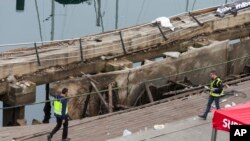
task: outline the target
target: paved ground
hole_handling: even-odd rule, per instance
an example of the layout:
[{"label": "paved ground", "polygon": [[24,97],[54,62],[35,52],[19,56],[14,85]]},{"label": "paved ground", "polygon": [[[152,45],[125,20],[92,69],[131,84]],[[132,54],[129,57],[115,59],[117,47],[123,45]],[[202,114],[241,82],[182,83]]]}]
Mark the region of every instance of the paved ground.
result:
[{"label": "paved ground", "polygon": [[[120,137],[108,140],[109,141],[169,141],[209,141],[211,140],[212,128],[212,124],[211,122],[212,118],[212,114],[210,114],[208,119],[205,121],[196,117],[197,116],[169,123],[163,124],[166,127],[163,129],[159,129],[157,130],[152,127],[148,129],[139,131],[134,133],[131,135],[124,137]],[[227,132],[222,131],[218,131],[217,140],[220,141],[229,141],[229,133]]]},{"label": "paved ground", "polygon": [[[121,137],[125,128],[135,133],[144,130],[146,128],[150,130],[156,124],[163,124],[168,123],[166,127],[170,127],[163,130],[146,132],[142,137],[147,137],[151,140],[155,141],[168,140],[174,140],[197,141],[193,139],[196,139],[200,141],[205,141],[210,139],[211,131],[209,120],[205,121],[192,119],[202,112],[207,102],[207,94],[202,94],[186,97],[168,102],[166,102],[134,110],[132,109],[125,111],[113,113],[96,117],[87,118],[80,120],[69,121],[69,136],[72,141],[80,141],[84,140],[89,141],[102,141]],[[56,124],[43,124],[43,125],[16,127],[0,128],[0,141],[9,141],[13,139],[17,141],[45,141],[47,135]],[[237,104],[247,102],[245,101],[250,101],[250,81],[240,83],[230,88],[243,92],[232,96],[226,96],[222,98],[221,106],[232,103],[233,102]],[[54,136],[52,141],[59,141],[61,138],[61,131]],[[219,141],[225,140],[223,139]]]}]

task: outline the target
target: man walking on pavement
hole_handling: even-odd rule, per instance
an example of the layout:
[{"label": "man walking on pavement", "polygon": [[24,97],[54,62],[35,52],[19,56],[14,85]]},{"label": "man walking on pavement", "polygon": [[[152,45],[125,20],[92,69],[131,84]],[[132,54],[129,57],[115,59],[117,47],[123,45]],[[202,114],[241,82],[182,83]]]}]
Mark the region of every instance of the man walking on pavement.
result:
[{"label": "man walking on pavement", "polygon": [[68,93],[68,89],[67,88],[63,88],[61,93],[58,95],[52,96],[55,97],[55,101],[53,102],[54,108],[54,114],[56,118],[57,124],[53,130],[49,134],[47,137],[48,141],[51,141],[52,137],[61,127],[63,123],[63,130],[62,137],[62,141],[68,141],[71,139],[67,138],[68,134],[68,99],[66,99]]},{"label": "man walking on pavement", "polygon": [[199,117],[205,120],[206,120],[207,116],[208,112],[209,113],[211,106],[214,100],[215,102],[216,108],[219,109],[220,109],[219,100],[220,97],[223,93],[223,86],[222,81],[218,76],[216,71],[214,70],[213,69],[210,73],[211,82],[210,83],[209,93],[210,93],[207,105],[206,110],[203,115],[199,115]]}]

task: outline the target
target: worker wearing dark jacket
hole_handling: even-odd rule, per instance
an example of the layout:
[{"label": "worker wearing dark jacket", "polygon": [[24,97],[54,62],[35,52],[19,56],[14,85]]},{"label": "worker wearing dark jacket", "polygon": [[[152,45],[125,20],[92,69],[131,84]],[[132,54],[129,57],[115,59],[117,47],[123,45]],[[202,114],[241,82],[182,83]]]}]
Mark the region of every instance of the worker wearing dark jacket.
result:
[{"label": "worker wearing dark jacket", "polygon": [[51,139],[56,132],[61,128],[61,127],[63,123],[63,128],[62,141],[68,141],[69,139],[68,137],[67,139],[68,131],[68,100],[66,98],[68,93],[68,89],[64,87],[60,95],[53,96],[55,97],[55,100],[53,104],[54,106],[54,114],[56,118],[57,124],[50,134],[47,136],[48,140],[49,141],[51,141]]},{"label": "worker wearing dark jacket", "polygon": [[199,115],[199,117],[204,119],[205,121],[207,117],[207,114],[209,113],[211,106],[214,100],[215,102],[216,108],[219,109],[220,109],[219,100],[220,97],[223,93],[223,87],[222,80],[217,76],[217,72],[214,70],[210,72],[210,76],[211,80],[210,84],[209,93],[210,93],[207,105],[206,110],[203,115]]}]

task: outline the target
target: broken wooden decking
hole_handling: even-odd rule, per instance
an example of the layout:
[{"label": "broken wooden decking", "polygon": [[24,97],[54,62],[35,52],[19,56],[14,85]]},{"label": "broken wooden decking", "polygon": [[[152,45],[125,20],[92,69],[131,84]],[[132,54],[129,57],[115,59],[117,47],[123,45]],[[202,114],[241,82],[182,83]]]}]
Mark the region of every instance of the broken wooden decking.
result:
[{"label": "broken wooden decking", "polygon": [[[116,66],[115,62],[121,66],[124,62],[128,64],[118,69],[123,71],[129,66],[135,62],[158,57],[162,57],[165,51],[173,51],[186,52],[188,46],[194,46],[204,48],[214,45],[222,48],[226,48],[228,43],[227,39],[247,39],[250,33],[250,17],[250,13],[249,9],[241,10],[237,16],[228,15],[223,18],[215,17],[214,13],[216,8],[212,8],[193,12],[194,15],[203,25],[197,23],[192,17],[186,13],[170,18],[176,30],[173,32],[168,29],[151,24],[147,24],[95,35],[84,37],[80,39],[68,41],[56,42],[49,44],[45,43],[42,47],[34,43],[35,48],[18,49],[2,53],[0,60],[0,89],[0,99],[5,102],[3,107],[11,106],[7,103],[11,100],[8,96],[18,94],[14,93],[9,94],[9,81],[5,80],[8,75],[17,76],[17,81],[26,80],[33,82],[35,85],[46,84],[56,81],[68,78],[78,79],[73,76],[82,76],[81,72],[93,74],[104,72],[116,71],[117,69],[110,69],[106,66]],[[209,56],[205,53],[198,56],[194,59],[201,58],[208,60],[214,59],[210,63],[206,64],[200,60],[195,67],[190,66],[188,67],[184,66],[189,58],[183,58],[185,63],[181,62],[173,73],[180,72],[180,70],[185,70],[189,71],[190,67],[194,68],[205,67],[202,65],[214,65],[218,60],[216,57],[222,58],[221,61],[228,61],[249,52],[247,51],[236,51],[241,55],[231,56],[227,56],[228,51],[222,52],[225,54],[204,58]],[[174,61],[166,59],[160,63],[155,63],[146,67],[141,67],[141,72],[145,71],[147,76],[146,80],[162,77],[152,74],[155,73],[165,75],[157,72],[153,68],[164,64],[163,68],[159,67],[162,71],[169,70]],[[132,102],[136,96],[132,95],[128,95],[128,92],[124,91],[118,95],[121,101],[119,104],[125,106],[131,106],[126,102]],[[139,71],[136,73],[130,73],[135,70],[129,69],[122,79],[127,79],[124,84],[131,81],[130,75],[134,75],[139,76]],[[82,98],[76,102],[70,102],[70,107],[74,109],[83,105]],[[86,89],[80,89],[72,88],[70,94],[75,95],[80,93],[84,93]],[[205,37],[208,42],[212,39],[221,41],[213,41],[206,44],[200,42],[198,37]],[[10,114],[3,119],[11,119],[12,114],[8,110],[4,110],[4,115]],[[18,101],[10,105],[26,104],[29,101],[22,102]],[[132,89],[140,90],[136,86],[139,82],[133,81],[136,85],[132,85]],[[20,108],[22,112],[20,118],[24,118],[24,106]],[[242,61],[240,68],[243,68],[246,63]],[[100,83],[109,82],[103,78]],[[79,109],[74,111],[78,117]],[[97,86],[100,91],[105,88]],[[246,46],[249,42],[245,42],[242,46]],[[17,109],[12,109],[12,113],[18,110]],[[33,91],[33,100],[34,100],[35,91]],[[77,116],[71,116],[76,120]],[[11,122],[17,122],[13,118]],[[199,74],[203,76],[205,72]],[[108,77],[109,81],[113,78]],[[206,79],[197,79],[204,81]],[[210,50],[210,54],[214,53]],[[49,95],[47,90],[47,98]],[[102,100],[104,104],[106,100]],[[193,53],[198,55],[198,52]],[[181,69],[181,64],[184,69]],[[149,95],[149,90],[146,91]],[[217,53],[216,50],[212,50]],[[193,62],[191,59],[189,62]],[[195,77],[191,75],[189,77]]]},{"label": "broken wooden decking", "polygon": [[[161,103],[152,106],[152,103],[144,106],[135,108],[100,116],[71,121],[69,123],[69,136],[72,141],[80,141],[84,140],[93,141],[98,141],[110,139],[117,137],[122,136],[123,130],[128,129],[134,133],[147,128],[153,128],[153,125],[158,124],[162,124],[167,123],[197,115],[203,112],[205,108],[207,101],[207,94],[202,93],[202,94],[193,95],[186,97],[168,102],[164,102],[164,98],[162,101],[163,103],[157,102],[154,103]],[[42,124],[44,125],[39,125],[16,127],[10,127],[0,128],[0,141],[8,141],[14,139],[17,141],[45,141],[48,133],[56,124]],[[238,83],[234,86],[232,86],[225,91],[235,90],[233,91],[240,91],[234,95],[228,96],[221,98],[221,107],[224,107],[225,104],[232,104],[232,102],[238,104],[246,102],[250,100],[250,81],[246,81],[244,82]],[[54,136],[53,140],[58,141],[61,139],[61,130]]]},{"label": "broken wooden decking", "polygon": [[[206,77],[214,66],[222,79],[223,79],[232,74],[236,75],[244,71],[244,66],[248,63],[248,59],[243,59],[229,63],[228,62],[240,56],[249,56],[250,50],[249,46],[250,40],[246,40],[233,45],[231,45],[226,41],[220,41],[211,42],[209,46],[205,46],[201,48],[194,49],[180,54],[179,58],[165,58],[159,61],[152,61],[153,63],[134,68],[106,73],[95,74],[90,76],[93,79],[98,82],[97,87],[100,91],[105,91],[110,83],[113,83],[117,84],[113,87],[116,98],[114,105],[118,104],[128,106],[128,107],[136,105],[138,100],[144,101],[143,104],[147,103],[148,97],[141,98],[144,93],[149,94],[155,92],[149,102],[164,97],[158,88],[165,86],[165,91],[171,91],[171,89],[177,89],[173,86],[167,85],[169,80],[176,83],[176,81],[183,81],[185,77],[194,85],[203,85],[209,82],[209,77]],[[88,114],[90,116],[98,115],[100,110],[106,112],[99,106],[103,106],[99,102],[97,95],[91,95],[91,102],[88,104],[85,103],[85,97],[73,98],[69,101],[69,109],[73,109],[69,113],[72,119],[79,119],[88,105]],[[84,76],[71,79],[67,79],[59,82],[51,83],[50,87],[53,92],[60,92],[63,87],[69,88],[71,96],[76,96],[82,93],[87,93],[91,92],[89,81]],[[150,91],[144,84],[148,84],[153,86]],[[106,94],[103,95],[107,98]]]}]

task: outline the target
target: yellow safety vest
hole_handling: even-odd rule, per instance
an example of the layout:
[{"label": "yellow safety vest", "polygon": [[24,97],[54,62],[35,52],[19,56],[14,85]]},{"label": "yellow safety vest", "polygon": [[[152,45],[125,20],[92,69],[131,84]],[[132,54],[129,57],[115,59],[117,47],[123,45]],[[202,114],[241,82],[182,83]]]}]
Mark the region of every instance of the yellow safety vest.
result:
[{"label": "yellow safety vest", "polygon": [[[213,86],[214,86],[214,83],[216,82],[216,86],[218,86],[222,82],[220,78],[217,78],[210,83],[210,95],[215,97],[220,97],[225,92],[222,90],[222,92],[219,95],[218,93],[213,93],[214,87]],[[217,81],[217,82],[216,82]]]},{"label": "yellow safety vest", "polygon": [[[60,116],[62,115],[62,104],[61,100],[56,99],[53,103],[54,107],[54,113]],[[66,107],[65,116],[68,112],[68,103]]]}]

